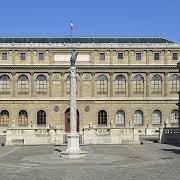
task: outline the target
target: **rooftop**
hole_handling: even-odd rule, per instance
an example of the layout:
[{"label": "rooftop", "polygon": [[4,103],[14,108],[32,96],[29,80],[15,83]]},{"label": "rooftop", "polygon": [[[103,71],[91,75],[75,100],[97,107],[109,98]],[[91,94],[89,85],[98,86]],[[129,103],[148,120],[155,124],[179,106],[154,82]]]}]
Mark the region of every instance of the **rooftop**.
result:
[{"label": "rooftop", "polygon": [[72,43],[70,42],[77,43],[174,43],[174,42],[163,38],[155,37],[73,37],[71,42],[71,38],[69,37],[0,37],[0,43]]}]

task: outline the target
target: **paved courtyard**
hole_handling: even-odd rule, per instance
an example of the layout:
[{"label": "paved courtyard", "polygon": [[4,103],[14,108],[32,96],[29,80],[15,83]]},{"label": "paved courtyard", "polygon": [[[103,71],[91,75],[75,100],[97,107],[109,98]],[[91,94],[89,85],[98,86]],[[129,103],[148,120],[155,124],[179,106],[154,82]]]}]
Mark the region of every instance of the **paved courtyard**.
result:
[{"label": "paved courtyard", "polygon": [[10,146],[0,147],[0,180],[72,180],[81,180],[79,179],[88,180],[133,180],[180,180],[180,148],[176,146],[165,145],[161,144],[146,144],[142,145],[99,145],[83,146],[80,148],[88,152],[88,156],[86,158],[73,160],[65,159],[61,158],[59,151],[65,149],[65,146]]}]

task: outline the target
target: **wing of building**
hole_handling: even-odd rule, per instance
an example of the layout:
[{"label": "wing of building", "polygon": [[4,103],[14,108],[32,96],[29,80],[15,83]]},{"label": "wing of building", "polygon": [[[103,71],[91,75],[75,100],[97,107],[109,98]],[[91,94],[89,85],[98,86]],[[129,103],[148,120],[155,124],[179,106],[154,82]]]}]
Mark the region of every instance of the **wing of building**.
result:
[{"label": "wing of building", "polygon": [[[143,135],[147,134],[147,128],[149,128],[148,134],[154,135],[163,125],[174,127],[178,125],[178,110],[176,105],[178,98],[177,92],[180,88],[177,64],[180,60],[180,45],[174,42],[161,38],[133,38],[109,37],[85,38],[77,37],[72,39],[64,37],[44,38],[38,37],[32,38],[12,38],[0,37],[0,134],[6,136],[9,132],[11,136],[7,137],[9,144],[21,144],[66,143],[66,135],[70,129],[70,113],[69,104],[70,84],[69,71],[71,51],[74,47],[78,53],[77,63],[77,121],[78,125],[77,129],[82,137],[81,141],[83,142],[84,134],[88,128],[92,130],[91,134],[97,135],[97,140],[88,141],[94,143],[102,142],[107,143],[112,141],[99,139],[111,134],[120,132],[127,135],[130,130],[134,129],[138,130],[139,135]],[[122,139],[115,141],[122,142]],[[117,135],[114,139],[119,139]]]}]

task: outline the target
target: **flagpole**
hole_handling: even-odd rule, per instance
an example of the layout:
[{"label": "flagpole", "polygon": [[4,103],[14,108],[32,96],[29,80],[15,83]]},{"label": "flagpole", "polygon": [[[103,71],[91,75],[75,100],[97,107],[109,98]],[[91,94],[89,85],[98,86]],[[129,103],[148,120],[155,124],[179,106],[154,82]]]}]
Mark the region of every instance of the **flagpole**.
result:
[{"label": "flagpole", "polygon": [[73,24],[71,20],[70,27],[70,32],[71,44],[73,43],[72,36],[73,38]]}]

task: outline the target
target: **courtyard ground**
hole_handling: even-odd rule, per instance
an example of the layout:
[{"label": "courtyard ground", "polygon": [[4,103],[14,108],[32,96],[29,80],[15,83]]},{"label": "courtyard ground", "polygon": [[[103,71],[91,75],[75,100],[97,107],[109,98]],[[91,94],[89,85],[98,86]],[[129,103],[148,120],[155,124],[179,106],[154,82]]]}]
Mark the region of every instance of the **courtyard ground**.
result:
[{"label": "courtyard ground", "polygon": [[150,144],[138,145],[97,145],[81,146],[81,149],[87,151],[87,156],[86,158],[70,160],[61,158],[59,151],[66,149],[66,146],[55,146],[51,145],[47,146],[8,146],[0,147],[0,180],[180,180],[180,147],[155,143]]}]

